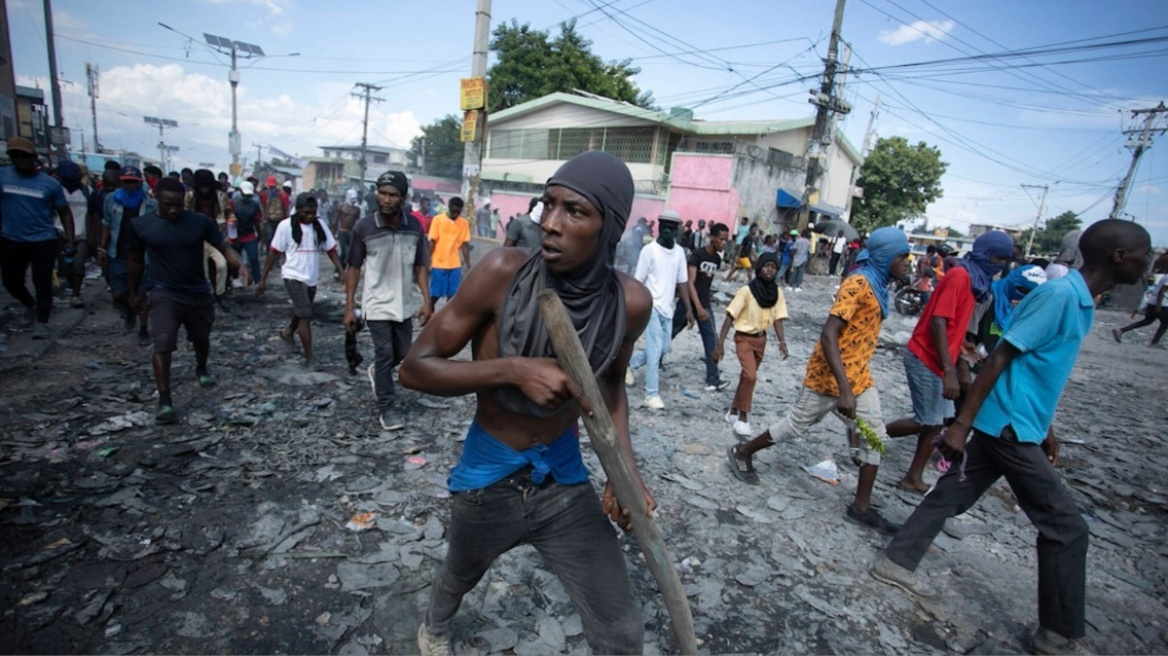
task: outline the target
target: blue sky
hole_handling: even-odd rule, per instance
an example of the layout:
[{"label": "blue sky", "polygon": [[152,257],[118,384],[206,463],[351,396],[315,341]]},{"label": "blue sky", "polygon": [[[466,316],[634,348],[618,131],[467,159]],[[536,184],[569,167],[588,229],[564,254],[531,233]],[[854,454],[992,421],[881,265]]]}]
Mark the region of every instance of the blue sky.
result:
[{"label": "blue sky", "polygon": [[[231,112],[225,59],[201,46],[204,31],[260,45],[270,57],[241,64],[240,121],[245,157],[255,158],[255,143],[302,155],[319,155],[318,145],[359,142],[362,104],[350,95],[355,81],[385,85],[371,113],[370,143],[405,146],[421,125],[457,109],[458,78],[469,74],[475,3],[471,0],[407,3],[396,0],[311,3],[300,0],[197,0],[181,3],[123,1],[112,5],[55,0],[54,10],[67,125],[93,139],[84,77],[86,61],[100,65],[99,132],[105,145],[153,152],[159,134],[141,122],[142,114],[173,118],[181,125],[165,137],[180,148],[176,161],[187,166],[209,161],[224,169]],[[1122,130],[1131,127],[1129,111],[1168,99],[1164,70],[1168,41],[926,67],[890,68],[848,76],[844,92],[855,108],[839,127],[859,147],[877,93],[883,106],[874,128],[878,136],[900,136],[938,146],[949,165],[943,198],[928,208],[929,224],[966,228],[970,222],[1024,225],[1034,221],[1039,193],[1019,185],[1050,185],[1045,217],[1075,210],[1089,222],[1108,215],[1113,190],[1131,160]],[[686,0],[554,0],[540,3],[494,0],[493,23],[514,19],[546,29],[574,16],[596,52],[606,59],[632,58],[642,70],[635,81],[664,107],[689,106],[704,119],[770,119],[810,115],[807,92],[826,52],[834,4],[829,0],[727,0],[715,3]],[[1007,2],[1003,0],[849,0],[842,33],[853,49],[851,67],[868,69],[1065,44],[1066,48],[1125,40],[1168,38],[1168,2],[1157,0]],[[1143,158],[1125,210],[1150,230],[1156,243],[1168,246],[1168,141],[1159,141]],[[21,82],[43,84],[48,72],[40,1],[8,0],[14,62]],[[163,22],[195,40],[158,26]]]}]

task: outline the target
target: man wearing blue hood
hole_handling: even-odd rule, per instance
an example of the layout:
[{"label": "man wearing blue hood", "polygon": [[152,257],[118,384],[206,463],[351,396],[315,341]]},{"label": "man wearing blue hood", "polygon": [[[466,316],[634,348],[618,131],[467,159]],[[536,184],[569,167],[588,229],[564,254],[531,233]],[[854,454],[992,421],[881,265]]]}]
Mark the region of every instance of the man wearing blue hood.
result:
[{"label": "man wearing blue hood", "polygon": [[[877,345],[882,322],[888,316],[890,305],[888,284],[892,277],[905,277],[909,268],[908,256],[910,248],[904,232],[894,227],[876,229],[868,238],[867,249],[856,259],[863,264],[842,283],[808,364],[803,389],[786,416],[756,438],[728,449],[731,471],[742,481],[752,484],[759,483],[752,461],[753,454],[780,441],[799,438],[833,411],[851,427],[858,420],[865,421],[879,439],[885,437],[879,397],[869,366]],[[893,533],[896,527],[871,506],[870,499],[880,461],[880,453],[869,443],[863,442],[857,456],[861,462],[856,494],[844,515],[851,521],[872,527],[883,533]]]},{"label": "man wearing blue hood", "polygon": [[984,363],[956,419],[943,435],[938,448],[955,464],[937,482],[872,567],[872,577],[927,599],[935,593],[914,573],[948,518],[967,512],[998,479],[1005,477],[1018,503],[1037,530],[1038,628],[1033,637],[1034,654],[1091,654],[1085,643],[1086,560],[1089,540],[1089,527],[1056,470],[1060,450],[1052,428],[1055,411],[1084,339],[1092,333],[1094,298],[1119,284],[1133,284],[1141,279],[1151,258],[1151,240],[1146,230],[1133,222],[1109,219],[1094,223],[1083,232],[1079,245],[1083,267],[1035,288],[1013,309],[999,344]]},{"label": "man wearing blue hood", "polygon": [[[540,249],[498,248],[488,253],[468,274],[459,293],[429,321],[401,365],[399,380],[403,386],[443,397],[475,393],[478,403],[459,462],[447,481],[453,497],[447,555],[432,584],[428,609],[417,635],[421,654],[450,653],[449,628],[464,595],[472,590],[497,557],[525,541],[535,547],[562,582],[581,617],[585,638],[594,654],[642,653],[644,628],[640,606],[634,600],[623,556],[605,514],[627,530],[632,522],[608,485],[598,500],[581,457],[577,424],[581,413],[591,413],[591,406],[574,381],[560,369],[538,310],[538,295],[545,289],[555,290],[564,304],[583,345],[616,428],[622,452],[636,472],[628,429],[628,402],[623,378],[635,342],[649,321],[654,302],[647,289],[631,277],[612,268],[615,252],[631,208],[635,188],[628,167],[614,156],[590,150],[564,163],[547,183],[543,194],[542,241]],[[472,347],[472,361],[456,357],[469,342]],[[641,485],[650,513],[656,505],[642,481]]]},{"label": "man wearing blue hood", "polygon": [[908,471],[898,485],[903,489],[924,493],[928,488],[922,478],[933,451],[933,440],[947,420],[955,415],[954,400],[958,399],[962,387],[969,385],[968,369],[958,367],[960,352],[976,306],[993,298],[992,281],[1013,258],[1014,241],[1003,231],[989,231],[977,238],[968,254],[940,280],[924,308],[903,356],[912,402],[913,415],[890,423],[886,428],[890,438],[918,434],[918,445]]}]

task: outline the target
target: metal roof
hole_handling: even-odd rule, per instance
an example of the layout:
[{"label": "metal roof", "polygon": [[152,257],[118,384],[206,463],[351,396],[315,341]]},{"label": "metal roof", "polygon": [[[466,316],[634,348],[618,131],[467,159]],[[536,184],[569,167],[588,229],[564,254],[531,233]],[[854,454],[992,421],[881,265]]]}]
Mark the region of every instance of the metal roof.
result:
[{"label": "metal roof", "polygon": [[[560,103],[566,103],[607,112],[658,124],[686,134],[698,136],[720,136],[747,135],[756,136],[812,127],[815,121],[814,117],[790,119],[721,121],[692,120],[685,115],[674,115],[669,112],[639,107],[626,102],[609,99],[593,95],[583,96],[572,93],[556,92],[489,115],[490,124],[495,127],[502,123]],[[863,163],[860,154],[843,134],[839,133],[836,140],[855,163]]]}]

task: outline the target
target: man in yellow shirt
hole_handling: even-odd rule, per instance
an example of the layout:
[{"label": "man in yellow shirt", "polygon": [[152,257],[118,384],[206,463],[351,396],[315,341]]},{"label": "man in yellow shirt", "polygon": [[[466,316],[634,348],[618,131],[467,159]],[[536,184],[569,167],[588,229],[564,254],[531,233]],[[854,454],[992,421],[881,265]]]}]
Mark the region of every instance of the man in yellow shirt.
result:
[{"label": "man in yellow shirt", "polygon": [[[732,471],[737,478],[751,484],[759,484],[752,460],[752,454],[779,441],[800,437],[832,411],[850,425],[854,420],[864,420],[882,443],[886,436],[878,393],[868,366],[877,346],[883,319],[889,315],[888,281],[893,277],[902,277],[908,273],[909,244],[902,230],[894,227],[876,229],[869,237],[862,266],[846,278],[839,291],[808,364],[803,389],[786,416],[750,441],[729,447],[728,454]],[[881,456],[874,446],[862,440],[858,457],[861,463],[855,497],[845,513],[848,520],[874,528],[883,534],[894,534],[900,527],[886,519],[869,503]]]},{"label": "man in yellow shirt", "polygon": [[431,246],[431,275],[430,279],[431,313],[433,312],[439,299],[443,297],[452,298],[459,288],[462,272],[470,268],[470,233],[468,221],[460,216],[465,202],[459,197],[454,197],[448,202],[448,211],[432,218],[428,233]]},{"label": "man in yellow shirt", "polygon": [[784,360],[789,356],[782,323],[788,316],[784,297],[775,280],[778,269],[778,258],[773,252],[766,252],[758,259],[755,279],[739,289],[728,306],[717,344],[712,355],[715,362],[719,362],[723,355],[723,344],[732,324],[735,330],[734,343],[741,366],[740,378],[730,410],[725,417],[732,422],[735,435],[750,437],[752,432],[748,419],[757,377],[757,370],[762,361],[767,341],[766,332],[772,325]]}]

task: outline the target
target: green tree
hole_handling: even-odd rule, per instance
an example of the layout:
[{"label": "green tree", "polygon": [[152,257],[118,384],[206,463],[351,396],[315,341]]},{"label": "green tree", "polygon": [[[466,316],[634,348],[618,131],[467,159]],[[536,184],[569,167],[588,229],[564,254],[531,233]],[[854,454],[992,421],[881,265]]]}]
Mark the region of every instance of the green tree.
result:
[{"label": "green tree", "polygon": [[864,192],[855,204],[851,223],[863,232],[921,216],[929,204],[942,196],[940,180],[948,165],[942,161],[940,150],[921,141],[913,147],[904,137],[880,138],[863,163],[857,184]]},{"label": "green tree", "polygon": [[413,138],[407,157],[416,163],[422,157],[422,172],[427,175],[450,178],[461,179],[463,167],[464,145],[461,141],[461,118],[455,115],[447,115],[423,127],[423,134]]},{"label": "green tree", "polygon": [[652,93],[641,91],[631,79],[641,70],[631,65],[631,60],[605,61],[591,51],[591,42],[576,31],[575,19],[560,24],[560,33],[553,39],[548,32],[531,28],[527,22],[520,26],[514,18],[510,23],[502,23],[494,29],[489,47],[498,57],[488,71],[488,111],[495,112],[556,92],[577,89],[648,108],[653,108]]},{"label": "green tree", "polygon": [[[1074,212],[1068,210],[1053,218],[1048,220],[1043,228],[1036,233],[1032,250],[1036,254],[1046,254],[1057,253],[1061,248],[1061,241],[1067,233],[1081,228],[1082,222]],[[1023,238],[1019,243],[1024,246],[1029,239],[1030,230],[1027,230]]]}]

